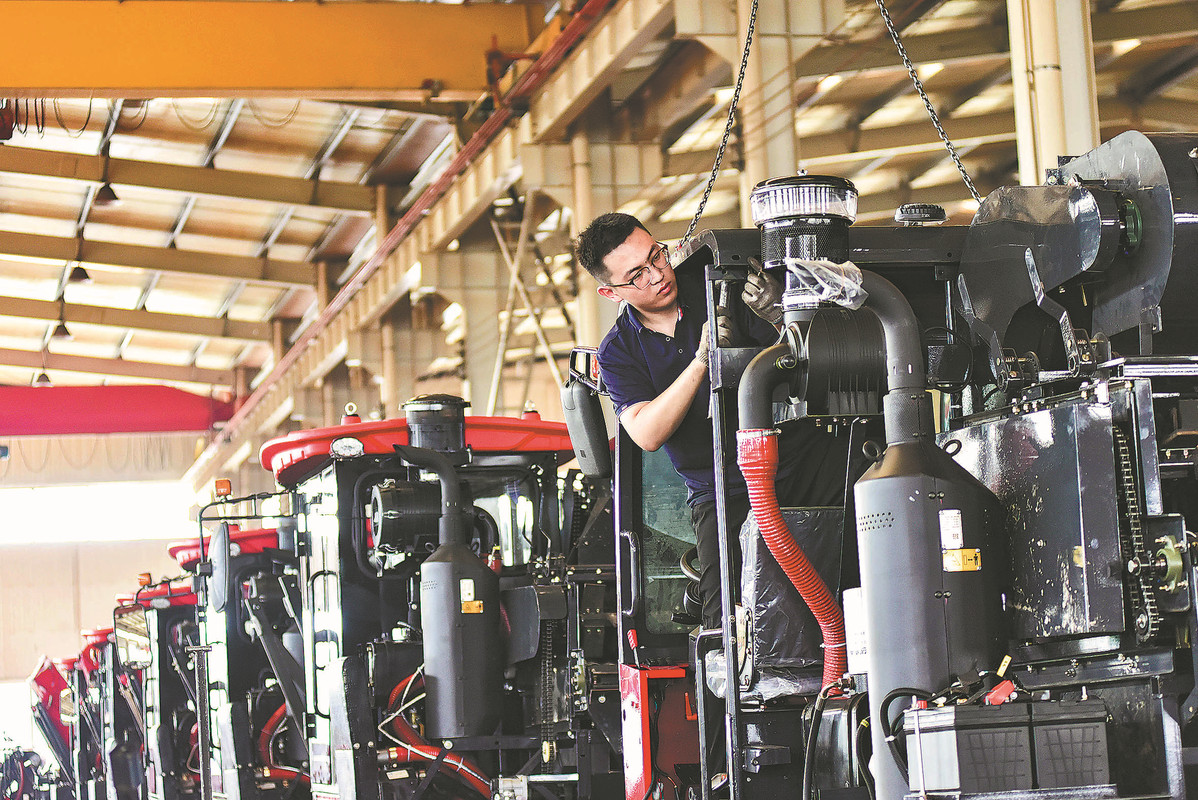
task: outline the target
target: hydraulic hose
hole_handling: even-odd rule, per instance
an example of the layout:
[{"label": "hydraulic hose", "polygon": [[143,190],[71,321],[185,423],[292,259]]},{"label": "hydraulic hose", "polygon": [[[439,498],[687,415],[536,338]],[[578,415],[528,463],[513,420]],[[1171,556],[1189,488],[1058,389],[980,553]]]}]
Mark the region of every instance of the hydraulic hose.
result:
[{"label": "hydraulic hose", "polygon": [[270,750],[270,740],[286,715],[286,703],[284,703],[271,715],[263,726],[258,739],[258,752],[262,765],[268,767],[273,766]]},{"label": "hydraulic hose", "polygon": [[793,538],[782,517],[776,495],[775,480],[778,462],[778,432],[774,429],[743,429],[738,431],[738,463],[747,485],[751,507],[762,536],[772,554],[815,617],[823,637],[824,661],[822,684],[825,688],[839,680],[847,669],[847,659],[843,616],[829,590]]},{"label": "hydraulic hose", "polygon": [[764,541],[814,616],[822,632],[824,651],[823,687],[827,688],[840,679],[847,667],[847,660],[843,616],[829,590],[795,541],[782,518],[776,494],[775,481],[778,463],[778,432],[773,426],[771,398],[773,388],[787,377],[786,357],[798,358],[786,342],[762,350],[749,364],[742,376],[738,392],[738,410],[742,428],[737,434],[739,466],[747,484],[750,504]]},{"label": "hydraulic hose", "polygon": [[[391,748],[385,751],[386,756],[393,760],[402,762],[419,761],[435,761],[439,754],[438,748],[427,743],[415,730],[401,713],[396,713],[392,720],[392,729],[401,741],[400,746]],[[487,798],[491,798],[490,783],[484,772],[464,757],[456,754],[446,754],[442,763],[452,768],[474,789]],[[388,709],[395,708],[409,686],[423,683],[423,677],[416,672],[401,681],[392,691],[388,700]]]},{"label": "hydraulic hose", "polygon": [[287,707],[285,702],[268,718],[259,735],[258,744],[258,751],[263,767],[265,777],[269,778],[289,780],[298,780],[304,783],[310,783],[310,777],[301,770],[291,767],[275,765],[270,752],[270,741],[287,714]]}]

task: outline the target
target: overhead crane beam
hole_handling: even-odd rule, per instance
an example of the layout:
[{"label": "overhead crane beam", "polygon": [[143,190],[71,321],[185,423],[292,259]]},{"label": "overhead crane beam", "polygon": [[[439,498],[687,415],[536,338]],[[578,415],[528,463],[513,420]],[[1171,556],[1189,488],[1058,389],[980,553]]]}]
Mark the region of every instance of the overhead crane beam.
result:
[{"label": "overhead crane beam", "polygon": [[[173,96],[236,97],[317,96],[332,99],[417,99],[431,95],[472,99],[486,86],[485,55],[491,49],[521,53],[539,29],[538,6],[501,3],[468,4],[348,2],[326,3],[250,3],[216,0],[168,3],[140,0],[10,0],[4,4],[6,27],[29,35],[13,37],[0,52],[1,96],[34,96],[139,98]],[[48,40],[54,55],[46,57]]]},{"label": "overhead crane beam", "polygon": [[[149,332],[162,332],[246,342],[265,342],[271,339],[270,323],[221,319],[78,304],[64,304],[61,309],[64,321],[72,324],[76,323]],[[0,316],[53,322],[59,319],[60,307],[59,302],[0,296]]]},{"label": "overhead crane beam", "polygon": [[86,373],[90,374],[139,378],[151,381],[174,382],[187,382],[232,387],[235,377],[233,371],[208,369],[186,366],[78,356],[13,349],[0,349],[0,365],[46,370]]},{"label": "overhead crane beam", "polygon": [[176,191],[190,194],[233,198],[296,206],[305,206],[366,215],[374,210],[375,188],[365,185],[217,169],[209,167],[181,165],[113,158],[108,159],[106,174],[104,156],[49,151],[7,146],[0,147],[0,173],[89,181],[99,184],[106,179],[115,184]]},{"label": "overhead crane beam", "polygon": [[314,279],[313,266],[308,263],[145,246],[13,232],[0,232],[0,254],[66,261],[78,261],[90,264],[119,266],[166,272],[250,281],[255,283],[280,286],[311,286]]}]

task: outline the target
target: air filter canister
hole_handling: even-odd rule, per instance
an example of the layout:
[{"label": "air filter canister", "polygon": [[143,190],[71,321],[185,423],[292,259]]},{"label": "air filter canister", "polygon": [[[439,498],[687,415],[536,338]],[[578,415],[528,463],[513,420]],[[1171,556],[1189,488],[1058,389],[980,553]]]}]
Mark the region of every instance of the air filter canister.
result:
[{"label": "air filter canister", "polygon": [[762,260],[765,267],[783,267],[785,258],[824,260],[840,263],[849,260],[848,228],[856,219],[858,192],[849,180],[840,177],[819,175],[797,175],[766,180],[755,187],[750,196],[751,213],[762,237]]},{"label": "air filter canister", "polygon": [[417,396],[402,406],[408,423],[411,446],[434,450],[443,454],[465,454],[465,431],[464,410],[470,403],[459,397],[446,394],[431,394]]}]

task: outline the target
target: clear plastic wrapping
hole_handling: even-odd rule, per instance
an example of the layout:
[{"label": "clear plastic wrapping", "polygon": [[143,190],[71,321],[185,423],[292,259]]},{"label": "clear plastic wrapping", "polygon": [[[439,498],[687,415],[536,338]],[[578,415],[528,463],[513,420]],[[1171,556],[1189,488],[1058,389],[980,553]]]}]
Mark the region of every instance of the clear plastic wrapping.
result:
[{"label": "clear plastic wrapping", "polygon": [[[765,544],[751,513],[739,532],[743,558],[742,581],[742,604],[738,609],[737,632],[742,641],[747,640],[748,654],[739,658],[738,673],[743,699],[752,702],[768,702],[782,697],[815,694],[821,687],[822,634],[812,614]],[[788,528],[816,570],[834,593],[838,584],[844,516],[843,506],[806,508],[782,508],[782,514]],[[705,654],[706,685],[718,697],[724,698],[726,675],[723,650],[716,650]]]},{"label": "clear plastic wrapping", "polygon": [[824,260],[814,261],[787,257],[783,259],[788,273],[786,291],[783,297],[783,308],[813,305],[816,301],[830,303],[854,310],[859,309],[867,298],[867,294],[862,288],[862,271],[850,261],[839,264]]},{"label": "clear plastic wrapping", "polygon": [[[741,695],[742,701],[766,703],[779,698],[815,694],[821,689],[822,677],[818,669],[809,669],[805,670],[768,668],[755,674],[752,684],[747,688],[742,688]],[[715,650],[705,654],[706,683],[709,690],[718,698],[724,699],[726,684],[725,659],[723,650]]]}]

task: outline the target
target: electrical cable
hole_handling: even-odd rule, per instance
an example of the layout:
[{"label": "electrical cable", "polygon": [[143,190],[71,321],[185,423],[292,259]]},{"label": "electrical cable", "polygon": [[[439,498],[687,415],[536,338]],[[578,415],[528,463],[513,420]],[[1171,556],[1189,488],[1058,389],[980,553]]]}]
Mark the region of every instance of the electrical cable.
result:
[{"label": "electrical cable", "polygon": [[854,734],[854,747],[857,753],[857,768],[858,776],[867,791],[870,800],[875,800],[875,789],[872,775],[869,770],[866,759],[862,759],[860,755],[862,751],[861,740],[861,733],[869,733],[869,717],[860,719]]},{"label": "electrical cable", "polygon": [[800,800],[811,800],[815,758],[815,753],[819,728],[829,695],[834,690],[838,688],[837,684],[830,684],[821,688],[815,700],[808,735],[805,741]]},{"label": "electrical cable", "polygon": [[56,121],[61,129],[71,138],[79,138],[87,129],[92,117],[94,98],[89,97],[88,107],[86,117],[82,125],[78,130],[73,132],[66,124],[62,118],[60,107],[60,100],[56,97],[53,101],[53,105]]},{"label": "electrical cable", "polygon": [[248,102],[249,109],[256,120],[264,126],[268,128],[272,128],[276,129],[285,127],[291,123],[295,118],[300,108],[301,101],[297,99],[291,109],[278,121],[270,120],[264,116],[256,106],[252,100]]},{"label": "electrical cable", "polygon": [[123,133],[128,133],[135,132],[143,126],[148,117],[149,104],[150,100],[147,100],[142,103],[140,113],[136,120],[136,124],[128,125],[123,128]]},{"label": "electrical cable", "polygon": [[208,112],[202,117],[200,122],[196,122],[188,118],[182,113],[177,99],[172,99],[171,104],[176,116],[183,125],[190,130],[197,133],[204,132],[214,123],[220,107],[220,99],[214,99]]},{"label": "electrical cable", "polygon": [[[397,742],[399,748],[391,748],[397,760],[414,760],[435,761],[439,755],[438,749],[421,738],[400,712],[414,704],[419,698],[414,697],[410,703],[406,702],[407,694],[411,687],[421,682],[420,675],[425,665],[422,664],[414,673],[401,681],[391,692],[388,702],[388,708],[394,706],[398,699],[399,712],[394,713],[378,727],[383,730],[382,725],[391,722],[395,733],[399,736],[398,740],[388,734],[388,737]],[[490,797],[490,789],[489,780],[482,771],[464,757],[456,754],[444,756],[443,763],[453,767],[466,781],[469,785],[485,797]],[[398,749],[404,749],[412,758],[399,759]]]},{"label": "electrical cable", "polygon": [[901,728],[901,719],[898,727],[894,727],[890,720],[889,709],[894,700],[903,697],[908,697],[927,701],[932,699],[932,693],[925,690],[908,687],[898,687],[887,693],[882,700],[879,709],[879,718],[877,722],[894,760],[900,771],[905,781],[908,780],[908,766],[905,754],[899,746],[896,737]]}]

